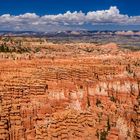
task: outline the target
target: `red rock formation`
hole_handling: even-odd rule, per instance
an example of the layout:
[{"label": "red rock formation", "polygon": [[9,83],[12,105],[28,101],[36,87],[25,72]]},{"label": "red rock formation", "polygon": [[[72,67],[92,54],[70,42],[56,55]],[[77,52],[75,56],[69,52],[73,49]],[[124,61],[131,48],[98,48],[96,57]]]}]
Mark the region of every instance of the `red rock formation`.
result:
[{"label": "red rock formation", "polygon": [[[18,56],[18,60],[12,60],[11,54],[6,58],[8,54],[3,54],[0,66],[0,139],[9,140],[56,140],[62,139],[87,140],[95,140],[108,138],[106,140],[119,140],[128,139],[132,140],[139,137],[139,101],[138,97],[140,91],[139,87],[140,73],[140,67],[138,66],[140,53],[131,52],[129,53],[119,49],[115,44],[111,44],[103,46],[96,46],[92,44],[63,44],[61,48],[64,52],[59,55],[60,45],[50,44],[45,44],[47,49],[48,46],[54,49],[50,56],[48,55],[41,57],[35,55],[37,54],[32,54],[32,58],[27,58],[22,54]],[[81,51],[76,56],[75,54],[78,50],[79,47]],[[89,49],[95,50],[89,54]],[[70,49],[73,45],[77,46],[73,49]],[[136,104],[137,106],[136,112],[134,109]]]}]

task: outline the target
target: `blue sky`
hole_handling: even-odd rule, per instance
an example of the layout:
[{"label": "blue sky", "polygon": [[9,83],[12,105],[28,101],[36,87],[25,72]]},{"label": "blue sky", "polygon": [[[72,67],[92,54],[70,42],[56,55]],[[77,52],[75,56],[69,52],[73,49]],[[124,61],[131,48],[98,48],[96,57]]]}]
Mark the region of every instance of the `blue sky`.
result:
[{"label": "blue sky", "polygon": [[0,0],[0,14],[10,13],[11,14],[16,15],[25,13],[29,12],[31,13],[35,13],[39,15],[50,14],[54,14],[63,13],[69,10],[72,11],[80,11],[80,10],[84,12],[99,10],[107,9],[111,6],[117,6],[121,12],[122,14],[135,15],[140,15],[140,0]]},{"label": "blue sky", "polygon": [[[53,27],[55,26],[54,30],[66,30],[73,29],[71,30],[82,29],[86,29],[93,30],[100,29],[100,25],[104,30],[109,29],[125,29],[129,30],[134,29],[139,29],[140,27],[140,0],[0,0],[0,30],[10,30],[8,29],[17,30],[35,30],[46,31],[51,28],[49,27]],[[100,13],[98,12],[96,17],[96,11],[100,11]],[[27,23],[31,22],[32,26]],[[61,13],[62,15],[60,16],[57,15]],[[67,11],[71,11],[68,14]],[[55,15],[51,17],[49,15]],[[78,13],[73,13],[76,11]],[[3,23],[7,24],[9,25],[3,25],[5,24]],[[78,18],[74,17],[77,16]],[[37,28],[40,27],[40,29]],[[81,11],[83,12],[78,12]],[[43,17],[46,16],[45,18]]]}]

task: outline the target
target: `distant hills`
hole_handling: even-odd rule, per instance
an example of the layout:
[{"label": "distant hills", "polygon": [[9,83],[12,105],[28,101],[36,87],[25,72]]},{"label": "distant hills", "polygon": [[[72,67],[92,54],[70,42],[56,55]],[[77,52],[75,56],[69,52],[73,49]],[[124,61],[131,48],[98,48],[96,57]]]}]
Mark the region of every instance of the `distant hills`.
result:
[{"label": "distant hills", "polygon": [[26,31],[0,31],[0,35],[3,36],[50,36],[48,37],[58,36],[62,37],[65,36],[63,37],[70,36],[89,36],[101,34],[104,35],[104,34],[115,35],[130,36],[140,36],[140,31],[91,31],[82,30],[78,31],[65,31],[49,32],[42,32]]}]

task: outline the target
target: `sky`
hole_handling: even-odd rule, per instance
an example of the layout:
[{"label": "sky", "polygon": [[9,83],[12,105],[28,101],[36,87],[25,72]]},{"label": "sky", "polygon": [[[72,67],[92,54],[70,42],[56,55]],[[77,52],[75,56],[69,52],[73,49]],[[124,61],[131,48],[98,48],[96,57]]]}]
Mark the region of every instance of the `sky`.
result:
[{"label": "sky", "polygon": [[140,0],[0,0],[0,30],[26,31],[45,31],[45,32],[65,30],[140,30]]}]

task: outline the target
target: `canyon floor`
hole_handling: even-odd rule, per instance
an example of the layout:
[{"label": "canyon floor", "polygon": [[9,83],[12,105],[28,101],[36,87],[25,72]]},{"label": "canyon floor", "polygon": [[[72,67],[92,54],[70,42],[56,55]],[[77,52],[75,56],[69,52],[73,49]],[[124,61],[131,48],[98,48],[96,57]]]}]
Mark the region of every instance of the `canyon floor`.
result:
[{"label": "canyon floor", "polygon": [[140,138],[140,51],[134,51],[127,49],[121,48],[115,43],[100,44],[92,43],[69,42],[61,43],[52,43],[43,38],[27,37],[1,37],[0,42],[0,140],[139,140]]}]

